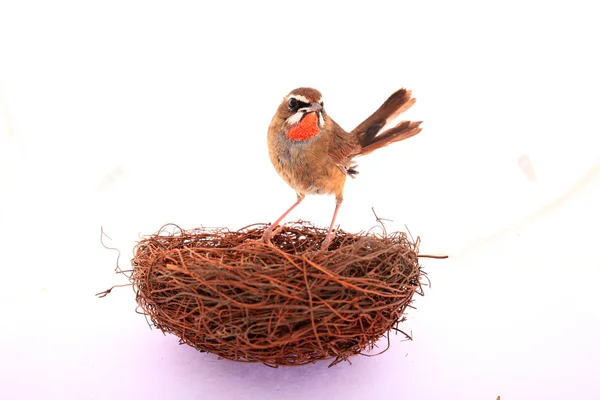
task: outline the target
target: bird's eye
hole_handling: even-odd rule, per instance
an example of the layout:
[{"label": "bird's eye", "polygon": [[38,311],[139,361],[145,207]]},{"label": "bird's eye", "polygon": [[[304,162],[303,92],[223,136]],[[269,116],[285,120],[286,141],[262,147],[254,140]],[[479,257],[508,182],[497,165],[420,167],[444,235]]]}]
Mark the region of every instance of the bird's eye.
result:
[{"label": "bird's eye", "polygon": [[290,110],[295,110],[298,105],[298,101],[294,98],[290,98],[288,101],[288,106]]}]

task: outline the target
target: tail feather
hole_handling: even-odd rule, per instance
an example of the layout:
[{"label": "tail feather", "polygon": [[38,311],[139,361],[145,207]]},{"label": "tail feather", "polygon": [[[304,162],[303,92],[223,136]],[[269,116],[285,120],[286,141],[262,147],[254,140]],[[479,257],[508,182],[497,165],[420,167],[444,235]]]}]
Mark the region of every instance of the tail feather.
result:
[{"label": "tail feather", "polygon": [[359,142],[363,147],[374,141],[374,139],[385,126],[411,107],[415,103],[416,99],[412,98],[411,91],[403,88],[394,93],[370,116],[355,128],[351,133],[357,137]]},{"label": "tail feather", "polygon": [[[366,155],[378,149],[386,146],[392,143],[404,140],[416,135],[421,131],[420,125],[423,121],[402,121],[394,127],[387,130],[378,135],[374,135],[366,140],[362,144],[361,142],[362,148],[358,155]],[[367,139],[366,135],[364,138]]]}]

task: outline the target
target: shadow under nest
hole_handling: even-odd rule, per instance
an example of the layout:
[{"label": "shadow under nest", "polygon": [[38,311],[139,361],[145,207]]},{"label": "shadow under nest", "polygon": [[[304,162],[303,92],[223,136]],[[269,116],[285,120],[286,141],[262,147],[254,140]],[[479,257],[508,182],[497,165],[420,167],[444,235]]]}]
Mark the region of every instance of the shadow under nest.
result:
[{"label": "shadow under nest", "polygon": [[267,225],[253,225],[237,231],[203,228],[187,231],[173,225],[166,225],[156,234],[144,237],[136,246],[131,279],[139,306],[159,330],[177,335],[181,342],[230,360],[263,363],[270,366],[301,365],[324,359],[332,359],[331,365],[373,349],[377,341],[385,335],[393,331],[401,332],[398,326],[415,293],[422,294],[421,280],[424,275],[418,261],[418,239],[414,242],[401,232],[380,236],[369,233],[353,234],[338,230],[328,250],[318,250],[328,231],[303,222],[283,226],[270,245],[260,240]]}]

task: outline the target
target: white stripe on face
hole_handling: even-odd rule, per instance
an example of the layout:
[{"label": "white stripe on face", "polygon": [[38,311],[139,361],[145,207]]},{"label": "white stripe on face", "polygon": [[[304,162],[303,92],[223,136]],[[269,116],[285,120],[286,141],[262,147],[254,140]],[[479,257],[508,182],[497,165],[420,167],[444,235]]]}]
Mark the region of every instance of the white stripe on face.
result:
[{"label": "white stripe on face", "polygon": [[294,125],[300,122],[301,119],[304,114],[303,112],[299,111],[287,118],[287,121],[288,125]]},{"label": "white stripe on face", "polygon": [[[305,96],[297,94],[291,94],[286,97],[286,101],[289,101],[289,99],[294,98],[299,101],[302,102],[309,104],[313,103],[312,102],[308,100]],[[315,102],[319,103],[321,102],[321,98],[320,98]]]},{"label": "white stripe on face", "polygon": [[[287,118],[287,122],[289,126],[299,123],[302,118],[305,114],[301,109],[291,116]],[[323,128],[324,124],[324,118],[322,112],[317,112],[318,119],[318,123],[320,128]]]},{"label": "white stripe on face", "polygon": [[286,97],[286,100],[290,101],[289,100],[289,99],[294,98],[299,101],[302,102],[307,103],[311,104],[310,103],[306,97],[302,95],[295,94],[291,94]]}]

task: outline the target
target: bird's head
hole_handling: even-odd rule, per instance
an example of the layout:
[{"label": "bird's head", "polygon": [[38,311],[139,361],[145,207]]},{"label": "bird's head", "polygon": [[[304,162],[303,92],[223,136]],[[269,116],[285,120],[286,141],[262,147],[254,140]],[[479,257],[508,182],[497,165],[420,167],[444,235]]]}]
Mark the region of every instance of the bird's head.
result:
[{"label": "bird's head", "polygon": [[277,111],[273,119],[273,124],[278,127],[280,132],[283,131],[290,140],[299,141],[309,139],[319,134],[324,126],[326,114],[323,108],[323,103],[321,93],[315,89],[309,88],[297,88],[292,91],[284,98]]}]

